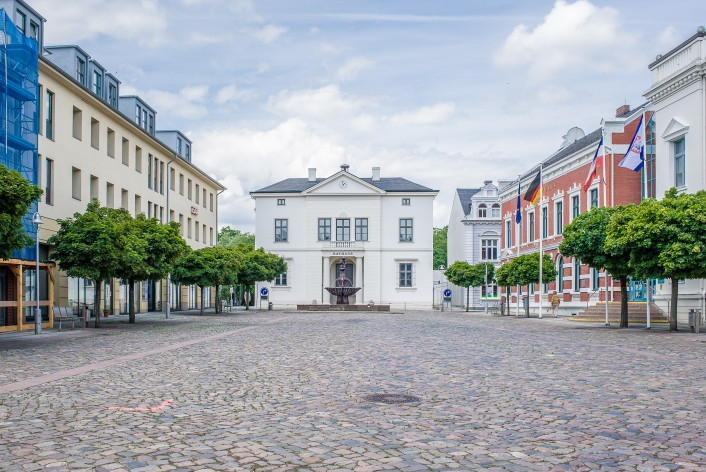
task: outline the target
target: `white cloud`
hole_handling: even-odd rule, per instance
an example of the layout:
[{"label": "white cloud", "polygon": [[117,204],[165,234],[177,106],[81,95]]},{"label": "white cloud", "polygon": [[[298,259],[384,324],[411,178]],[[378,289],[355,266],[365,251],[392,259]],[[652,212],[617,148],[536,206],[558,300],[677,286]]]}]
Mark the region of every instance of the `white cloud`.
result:
[{"label": "white cloud", "polygon": [[444,102],[433,105],[421,107],[419,109],[400,113],[390,117],[390,122],[396,126],[419,125],[430,125],[444,122],[451,118],[457,112],[454,103]]},{"label": "white cloud", "polygon": [[[174,93],[168,91],[152,89],[142,91],[127,85],[121,86],[121,95],[137,95],[144,99],[147,103],[164,116],[171,116],[189,119],[199,119],[205,117],[208,113],[208,108],[202,104],[209,90],[209,86],[195,86],[185,87]],[[165,127],[163,122],[160,128]]]},{"label": "white cloud", "polygon": [[641,53],[638,49],[637,34],[629,32],[622,24],[620,14],[616,9],[609,7],[598,8],[586,0],[579,0],[571,4],[563,0],[557,0],[549,14],[545,16],[544,21],[533,29],[523,24],[516,26],[493,57],[493,61],[497,66],[510,69],[528,69],[530,78],[540,81],[554,77],[558,74],[580,74],[601,72],[614,74],[627,69],[632,70],[644,66]]},{"label": "white cloud", "polygon": [[255,90],[249,89],[242,90],[237,88],[236,85],[230,85],[222,88],[218,91],[215,101],[219,104],[225,104],[231,102],[246,102],[251,100],[257,96]]},{"label": "white cloud", "polygon": [[260,29],[253,32],[252,36],[261,41],[267,44],[272,42],[279,38],[283,34],[288,30],[288,28],[271,24],[268,24]]},{"label": "white cloud", "polygon": [[354,57],[348,59],[336,70],[335,79],[339,81],[347,81],[354,80],[362,70],[373,68],[374,62],[364,57]]},{"label": "white cloud", "polygon": [[32,0],[32,7],[38,11],[47,19],[46,44],[73,44],[102,35],[110,36],[120,40],[133,39],[141,44],[156,45],[162,43],[167,25],[165,7],[160,5],[157,0],[122,0],[118,2],[113,0]]},{"label": "white cloud", "polygon": [[352,98],[342,92],[337,85],[332,84],[316,89],[309,89],[294,91],[284,90],[271,97],[268,102],[268,108],[290,116],[303,116],[324,119],[349,115],[354,113],[361,109],[365,102],[356,98]]}]

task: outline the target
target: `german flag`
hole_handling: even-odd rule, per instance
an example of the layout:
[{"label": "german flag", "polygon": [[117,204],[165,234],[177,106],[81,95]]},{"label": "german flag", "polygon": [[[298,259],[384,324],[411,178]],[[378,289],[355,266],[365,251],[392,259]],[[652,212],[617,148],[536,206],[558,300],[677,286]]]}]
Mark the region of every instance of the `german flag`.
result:
[{"label": "german flag", "polygon": [[534,206],[536,205],[541,195],[541,187],[540,183],[541,176],[541,172],[538,173],[531,183],[524,197],[524,201],[529,201]]}]

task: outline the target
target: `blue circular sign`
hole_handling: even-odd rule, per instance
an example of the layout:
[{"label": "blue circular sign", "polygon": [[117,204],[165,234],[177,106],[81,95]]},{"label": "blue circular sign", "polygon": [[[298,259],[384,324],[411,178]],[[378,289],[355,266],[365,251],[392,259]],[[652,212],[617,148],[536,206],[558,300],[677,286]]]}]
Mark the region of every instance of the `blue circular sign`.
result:
[{"label": "blue circular sign", "polygon": [[268,290],[266,287],[263,287],[260,292],[262,296],[267,296],[269,291]]},{"label": "blue circular sign", "polygon": [[451,296],[451,290],[449,289],[445,289],[443,293],[445,297],[447,297]]}]

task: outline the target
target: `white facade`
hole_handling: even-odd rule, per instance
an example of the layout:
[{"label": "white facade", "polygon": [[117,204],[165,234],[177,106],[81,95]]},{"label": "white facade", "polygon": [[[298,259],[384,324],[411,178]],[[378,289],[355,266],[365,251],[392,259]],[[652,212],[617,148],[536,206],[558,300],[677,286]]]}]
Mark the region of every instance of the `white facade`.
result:
[{"label": "white facade", "polygon": [[256,204],[256,246],[284,257],[288,267],[286,275],[267,285],[270,289],[270,301],[277,305],[336,303],[336,299],[323,289],[334,285],[338,274],[337,265],[345,257],[351,282],[362,289],[350,299],[350,304],[389,304],[397,308],[406,307],[428,308],[432,307],[433,215],[433,201],[438,192],[400,178],[379,178],[379,168],[373,168],[373,177],[362,179],[348,172],[346,165],[341,171],[325,179],[316,179],[314,169],[309,169],[309,179],[289,179],[250,193]]},{"label": "white facade", "polygon": [[[695,35],[663,56],[659,56],[650,66],[651,76],[651,85],[645,95],[654,111],[656,168],[655,196],[660,199],[672,186],[685,193],[695,193],[706,188],[706,33],[701,26]],[[702,279],[679,282],[678,320],[686,323],[688,311],[693,308],[706,312],[704,297],[706,292],[706,282]],[[657,285],[655,300],[666,311],[671,291],[670,281],[666,280],[664,284]]]},{"label": "white facade", "polygon": [[[484,186],[478,189],[457,189],[454,197],[448,226],[447,243],[447,260],[449,265],[456,261],[464,261],[472,265],[484,262],[489,262],[494,264],[496,268],[500,266],[499,258],[501,231],[501,211],[498,195],[498,188],[490,181],[485,181]],[[497,289],[490,284],[486,296],[484,296],[482,287],[472,288],[469,295],[469,305],[475,307],[483,306],[486,302],[497,303],[499,299]],[[459,306],[466,306],[466,289],[449,283],[452,291],[452,305]]]}]

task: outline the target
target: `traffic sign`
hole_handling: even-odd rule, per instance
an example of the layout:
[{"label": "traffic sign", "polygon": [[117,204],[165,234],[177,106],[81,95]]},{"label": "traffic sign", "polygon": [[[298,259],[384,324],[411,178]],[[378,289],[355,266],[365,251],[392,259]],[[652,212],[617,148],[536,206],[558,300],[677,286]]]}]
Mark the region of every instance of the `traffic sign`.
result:
[{"label": "traffic sign", "polygon": [[262,297],[267,297],[269,292],[267,288],[266,287],[262,287],[260,291]]},{"label": "traffic sign", "polygon": [[446,297],[450,297],[451,295],[451,291],[450,289],[446,289],[445,291],[444,289],[443,295]]}]

